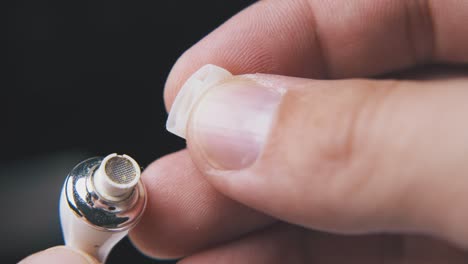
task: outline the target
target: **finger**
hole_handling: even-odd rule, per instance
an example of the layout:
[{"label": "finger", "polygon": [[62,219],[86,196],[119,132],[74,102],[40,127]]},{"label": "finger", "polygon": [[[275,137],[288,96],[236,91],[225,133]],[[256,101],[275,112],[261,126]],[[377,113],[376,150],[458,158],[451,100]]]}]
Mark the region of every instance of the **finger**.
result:
[{"label": "finger", "polygon": [[178,258],[215,244],[227,241],[246,234],[258,228],[263,228],[273,222],[271,218],[244,206],[222,195],[212,187],[194,166],[187,151],[182,151],[164,157],[150,165],[143,173],[142,178],[148,192],[148,203],[144,214],[140,222],[130,234],[132,240],[139,249],[148,255],[160,258]]},{"label": "finger", "polygon": [[260,264],[265,263],[272,264],[289,263],[293,264],[298,263],[307,263],[307,250],[305,242],[307,231],[301,228],[283,224],[266,230],[260,231],[235,241],[193,255],[186,258],[179,262],[181,264],[193,264],[216,263],[220,264],[243,263],[256,263]]},{"label": "finger", "polygon": [[67,247],[61,246],[57,246],[37,253],[30,256],[20,261],[20,264],[39,264],[46,263],[55,264],[53,263],[59,264],[63,263],[72,264],[96,264],[100,263],[97,260],[86,254],[72,249]]},{"label": "finger", "polygon": [[255,233],[233,242],[189,256],[179,263],[183,264],[216,263],[222,264],[239,263],[265,263],[272,264],[289,263],[293,264],[304,263],[337,264],[347,263],[352,264],[362,264],[385,263],[404,264],[408,263],[415,264],[441,263],[462,264],[468,260],[468,255],[464,252],[439,241],[417,236],[374,235],[364,236],[338,236],[321,233],[309,232],[301,228],[290,226],[276,226],[264,231]]},{"label": "finger", "polygon": [[[466,138],[468,131],[465,115],[468,110],[467,78],[438,81],[381,81],[361,80],[317,81],[267,75],[249,75],[228,79],[205,92],[191,111],[187,133],[191,157],[213,186],[226,195],[247,205],[288,222],[322,230],[357,233],[379,231],[410,231],[437,234],[468,248],[468,232],[465,227],[468,217],[467,189],[468,185],[468,142]],[[177,115],[179,109],[173,109],[172,115]],[[184,99],[185,94],[178,94]]]},{"label": "finger", "polygon": [[208,63],[222,66],[235,74],[259,72],[301,77],[320,78],[361,77],[370,76],[408,67],[417,64],[437,62],[459,63],[468,61],[468,36],[465,32],[468,10],[468,2],[455,0],[443,1],[368,0],[354,1],[341,0],[337,1],[303,0],[273,0],[258,2],[235,16],[190,49],[179,59],[170,74],[165,89],[165,101],[168,110],[182,84],[195,70]]}]

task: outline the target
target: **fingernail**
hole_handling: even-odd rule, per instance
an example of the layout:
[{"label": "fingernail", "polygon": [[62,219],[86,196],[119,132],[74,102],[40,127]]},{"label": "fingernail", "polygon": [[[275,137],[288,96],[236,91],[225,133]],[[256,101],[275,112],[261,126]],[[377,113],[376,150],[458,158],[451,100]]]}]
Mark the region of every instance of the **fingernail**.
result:
[{"label": "fingernail", "polygon": [[232,76],[230,72],[220,67],[209,64],[202,67],[191,76],[181,88],[171,108],[166,125],[168,131],[183,138],[186,138],[186,129],[188,122],[189,116],[193,107],[202,95],[204,93],[212,86]]},{"label": "fingernail", "polygon": [[189,123],[191,146],[197,148],[212,167],[224,170],[238,170],[246,168],[253,164],[261,153],[266,141],[283,94],[282,90],[264,86],[250,79],[233,79],[211,88],[202,96],[194,108]]},{"label": "fingernail", "polygon": [[19,264],[24,264],[47,263],[57,263],[80,264],[98,264],[99,262],[88,255],[84,253],[76,251],[70,248],[63,246],[57,246],[37,253],[30,256],[19,262]]}]

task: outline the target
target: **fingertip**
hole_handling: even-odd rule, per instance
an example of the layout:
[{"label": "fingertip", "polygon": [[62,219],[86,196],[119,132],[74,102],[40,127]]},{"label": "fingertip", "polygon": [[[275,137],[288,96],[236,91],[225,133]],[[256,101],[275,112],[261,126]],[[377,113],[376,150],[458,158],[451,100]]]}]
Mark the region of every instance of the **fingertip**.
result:
[{"label": "fingertip", "polygon": [[146,187],[148,195],[148,201],[146,210],[139,223],[130,233],[130,238],[134,244],[143,254],[161,259],[173,259],[192,254],[201,249],[236,238],[257,229],[270,225],[273,221],[270,217],[248,208],[224,196],[214,189],[192,162],[187,150],[183,150],[164,157],[152,163],[142,174],[142,179]]},{"label": "fingertip", "polygon": [[[163,96],[166,109],[169,112],[172,106],[172,104],[179,90],[175,87],[181,87],[184,81],[184,78],[188,78],[190,69],[186,67],[191,65],[187,63],[184,63],[185,59],[183,58],[186,56],[187,50],[179,57],[173,66],[168,75],[167,79],[165,83]],[[191,71],[193,72],[196,70],[194,69]]]},{"label": "fingertip", "polygon": [[99,262],[95,259],[89,255],[83,252],[75,250],[69,247],[63,246],[56,246],[40,252],[31,255],[19,262],[21,264],[35,264],[48,263],[52,264],[56,263],[79,264],[98,264]]},{"label": "fingertip", "polygon": [[[194,72],[204,65],[211,64],[224,68],[234,74],[257,73],[257,72],[270,73],[274,72],[291,73],[296,71],[290,68],[304,69],[301,63],[289,63],[284,59],[275,60],[274,57],[286,45],[280,41],[272,41],[265,45],[264,39],[270,37],[272,28],[277,28],[281,31],[286,31],[280,22],[271,23],[279,14],[280,5],[261,1],[253,4],[239,13],[195,44],[181,55],[174,65],[169,74],[165,85],[164,94],[165,105],[168,112],[171,108],[172,104],[182,85]],[[289,54],[283,57],[291,58],[288,51],[280,52]],[[259,14],[265,15],[266,17],[260,16]]]}]

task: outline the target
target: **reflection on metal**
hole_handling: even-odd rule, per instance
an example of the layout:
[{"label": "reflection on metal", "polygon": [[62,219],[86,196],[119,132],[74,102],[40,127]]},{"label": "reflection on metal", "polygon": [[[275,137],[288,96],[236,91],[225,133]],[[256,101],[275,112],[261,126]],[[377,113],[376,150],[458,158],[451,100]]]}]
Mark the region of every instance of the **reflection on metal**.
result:
[{"label": "reflection on metal", "polygon": [[[93,179],[95,170],[100,166],[103,158],[98,157],[86,160],[77,165],[70,173],[66,181],[66,189],[65,193],[67,202],[70,208],[81,218],[92,227],[100,230],[109,231],[120,231],[130,228],[138,222],[138,218],[141,217],[141,213],[144,209],[146,202],[145,192],[144,187],[141,181],[138,182],[131,194],[122,201],[108,200],[98,193],[94,186]],[[120,163],[116,172],[119,175],[132,175],[130,170]]]}]

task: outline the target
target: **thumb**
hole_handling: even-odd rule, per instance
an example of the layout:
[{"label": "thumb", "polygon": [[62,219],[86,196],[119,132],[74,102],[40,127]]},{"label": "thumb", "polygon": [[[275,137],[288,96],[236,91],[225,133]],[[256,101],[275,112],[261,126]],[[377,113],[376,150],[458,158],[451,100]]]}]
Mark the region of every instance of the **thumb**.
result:
[{"label": "thumb", "polygon": [[[217,189],[233,199],[285,221],[316,229],[346,233],[360,233],[390,231],[422,232],[442,236],[468,248],[468,231],[464,228],[468,218],[468,183],[467,142],[468,128],[464,113],[468,112],[468,92],[466,79],[415,82],[405,81],[352,80],[321,81],[266,75],[229,76],[221,71],[222,78],[216,78],[217,70],[205,71],[201,80],[197,85],[207,90],[198,97],[188,91],[193,88],[194,77],[189,80],[177,97],[169,117],[169,130],[184,130],[191,155],[197,166]],[[186,119],[174,117],[190,113]],[[173,120],[187,120],[181,124]],[[180,105],[191,105],[185,109]],[[199,71],[194,76],[201,76]]]}]

